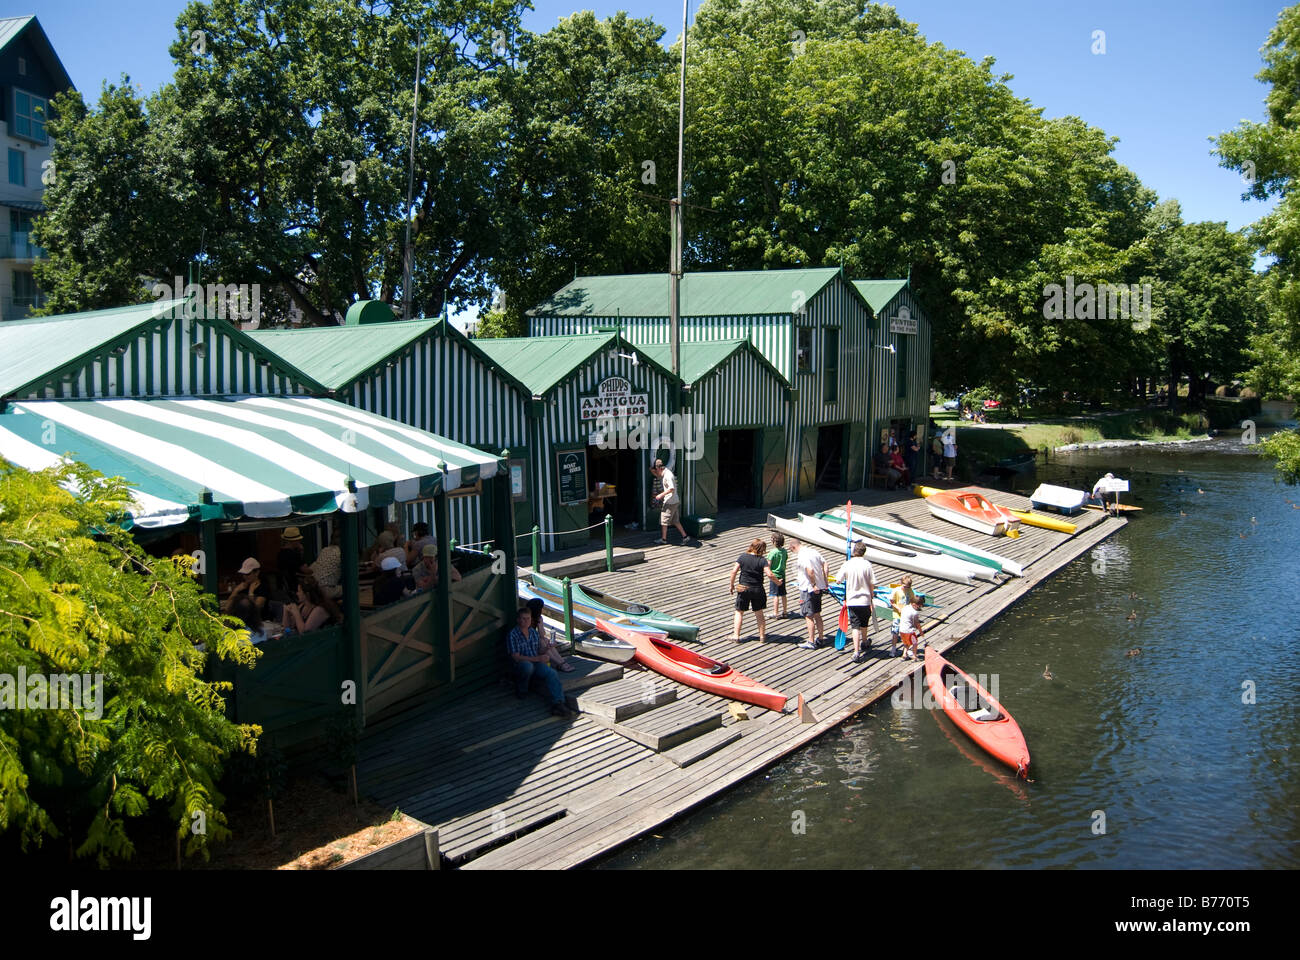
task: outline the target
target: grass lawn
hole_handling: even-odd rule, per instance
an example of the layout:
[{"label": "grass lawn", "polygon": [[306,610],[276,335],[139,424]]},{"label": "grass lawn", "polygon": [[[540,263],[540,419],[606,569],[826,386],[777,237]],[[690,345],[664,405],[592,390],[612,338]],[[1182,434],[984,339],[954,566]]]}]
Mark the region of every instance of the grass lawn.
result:
[{"label": "grass lawn", "polygon": [[957,443],[962,458],[986,464],[1030,450],[1053,449],[1067,444],[1122,440],[1163,441],[1194,438],[1205,434],[1208,424],[1203,414],[1197,412],[1174,414],[1164,411],[1137,411],[1001,423],[993,421],[983,426],[960,421],[956,413],[936,410],[931,414],[941,429],[951,425],[957,426]]}]

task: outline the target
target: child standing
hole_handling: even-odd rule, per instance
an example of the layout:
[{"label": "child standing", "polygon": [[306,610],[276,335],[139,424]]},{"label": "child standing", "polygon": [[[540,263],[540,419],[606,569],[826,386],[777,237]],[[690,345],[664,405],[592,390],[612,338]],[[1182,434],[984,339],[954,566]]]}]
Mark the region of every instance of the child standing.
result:
[{"label": "child standing", "polygon": [[900,638],[905,649],[904,659],[917,660],[917,650],[919,646],[919,641],[923,634],[920,622],[922,603],[922,598],[914,595],[911,602],[903,608],[900,624]]},{"label": "child standing", "polygon": [[894,588],[890,597],[890,605],[893,612],[893,620],[891,626],[891,656],[899,656],[898,642],[900,631],[900,622],[905,608],[910,605],[915,597],[912,587],[912,579],[910,575],[903,577],[899,585]]},{"label": "child standing", "polygon": [[785,541],[784,535],[778,532],[773,534],[772,539],[774,549],[770,551],[767,558],[772,575],[776,578],[772,590],[774,601],[775,618],[782,619],[789,615],[787,607],[785,576],[788,554],[784,547]]}]

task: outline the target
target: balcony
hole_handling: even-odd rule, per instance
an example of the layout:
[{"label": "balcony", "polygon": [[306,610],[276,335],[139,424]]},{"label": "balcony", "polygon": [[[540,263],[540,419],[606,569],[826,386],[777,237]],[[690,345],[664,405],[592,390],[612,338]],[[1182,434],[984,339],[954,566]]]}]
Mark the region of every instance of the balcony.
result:
[{"label": "balcony", "polygon": [[24,232],[11,232],[7,234],[0,234],[0,260],[12,260],[29,261],[46,257],[46,250],[32,243],[30,233]]},{"label": "balcony", "polygon": [[38,293],[32,296],[21,296],[4,298],[0,313],[0,321],[18,320],[27,318],[32,311],[44,305],[45,298],[42,294]]}]

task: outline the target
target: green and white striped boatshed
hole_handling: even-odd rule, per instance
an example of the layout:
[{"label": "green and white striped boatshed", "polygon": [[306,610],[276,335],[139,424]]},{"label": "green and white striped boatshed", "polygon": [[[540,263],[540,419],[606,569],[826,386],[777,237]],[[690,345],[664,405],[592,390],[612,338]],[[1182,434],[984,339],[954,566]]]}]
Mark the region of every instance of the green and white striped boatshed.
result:
[{"label": "green and white striped boatshed", "polygon": [[535,523],[542,529],[542,548],[548,551],[585,544],[589,537],[589,493],[599,481],[614,484],[617,493],[612,512],[623,521],[644,525],[651,516],[648,503],[652,450],[616,448],[637,442],[630,432],[607,439],[595,433],[600,415],[654,415],[672,413],[678,381],[655,361],[636,353],[635,348],[615,332],[571,336],[482,339],[474,341],[500,371],[526,384],[527,447],[511,447],[512,495],[522,498],[523,510],[516,512],[516,525],[521,534]]},{"label": "green and white striped boatshed", "polygon": [[320,387],[251,340],[229,322],[192,316],[197,312],[187,300],[169,300],[103,310],[0,323],[0,410],[5,401],[16,399],[200,396],[251,394],[288,395],[318,391]]},{"label": "green and white striped boatshed", "polygon": [[[682,343],[680,350],[680,373],[685,385],[683,396],[684,414],[702,418],[702,432],[696,449],[678,458],[676,468],[683,477],[683,514],[693,517],[713,517],[728,507],[774,506],[785,502],[787,489],[786,450],[787,425],[791,414],[791,389],[788,382],[748,339]],[[665,368],[671,364],[669,344],[644,344],[639,350]]]},{"label": "green and white striped boatshed", "polygon": [[[787,486],[785,500],[808,498],[816,488],[856,489],[866,481],[865,445],[874,313],[839,268],[796,269],[687,273],[682,279],[680,307],[682,342],[747,338],[793,387],[794,399],[786,437]],[[669,343],[669,278],[666,273],[578,278],[529,311],[531,334],[548,335],[584,332],[602,325],[614,325],[634,344]]]},{"label": "green and white striped boatshed", "polygon": [[[524,385],[512,376],[495,368],[483,351],[448,322],[437,318],[393,322],[391,309],[376,301],[361,301],[348,309],[351,321],[378,314],[387,322],[363,321],[336,326],[247,332],[253,341],[320,384],[323,394],[356,407],[499,455],[506,448],[514,455],[527,441],[523,401],[530,395]],[[472,485],[449,498],[451,533],[461,545],[492,539],[492,531],[482,528],[479,496]],[[433,520],[428,502],[410,504],[408,522]]]},{"label": "green and white striped boatshed", "polygon": [[854,281],[854,285],[877,314],[876,344],[894,347],[894,354],[882,349],[873,351],[875,355],[871,383],[870,420],[873,453],[892,428],[898,430],[901,444],[910,429],[916,429],[921,443],[921,462],[925,463],[927,454],[926,431],[929,421],[931,373],[931,325],[924,311],[915,298],[906,279]]},{"label": "green and white striped boatshed", "polygon": [[[124,522],[150,528],[196,521],[201,533],[205,587],[216,592],[217,522],[340,513],[346,622],[340,627],[265,642],[257,668],[237,681],[234,707],[241,722],[260,722],[287,742],[319,733],[319,720],[339,711],[341,682],[356,680],[357,702],[364,710],[393,701],[390,695],[438,685],[454,677],[455,657],[489,659],[498,651],[499,628],[509,621],[515,605],[512,577],[490,577],[488,567],[465,578],[485,581],[470,603],[481,621],[474,633],[475,649],[455,649],[450,577],[441,577],[437,590],[405,602],[403,623],[385,630],[363,630],[358,591],[358,512],[370,507],[434,497],[443,505],[449,491],[480,482],[493,485],[499,499],[497,535],[513,564],[506,477],[499,458],[333,400],[309,397],[191,398],[15,401],[0,416],[0,458],[35,471],[71,458],[107,475],[123,477],[133,491],[134,504]],[[444,571],[449,566],[445,506],[435,511]],[[384,677],[384,670],[404,651],[402,678]],[[391,607],[370,616],[390,616]]]}]

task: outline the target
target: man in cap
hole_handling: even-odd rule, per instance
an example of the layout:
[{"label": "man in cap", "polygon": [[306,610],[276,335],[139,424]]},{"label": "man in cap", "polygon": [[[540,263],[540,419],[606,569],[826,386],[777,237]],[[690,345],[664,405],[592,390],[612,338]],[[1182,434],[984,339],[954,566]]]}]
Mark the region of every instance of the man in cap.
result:
[{"label": "man in cap", "polygon": [[223,605],[223,611],[230,614],[241,597],[250,597],[259,611],[263,610],[271,592],[261,578],[261,564],[256,558],[248,557],[238,571],[242,579],[233,589]]},{"label": "man in cap", "polygon": [[284,529],[281,536],[281,547],[277,556],[276,569],[280,576],[282,589],[291,599],[295,596],[298,582],[306,562],[302,535],[299,527],[291,526]]},{"label": "man in cap", "polygon": [[[435,544],[429,543],[424,546],[421,552],[420,562],[412,570],[412,576],[417,590],[422,591],[429,590],[437,586],[439,578],[438,548]],[[454,565],[451,568],[451,581],[456,582],[462,579],[461,575]]]},{"label": "man in cap", "polygon": [[671,470],[666,467],[662,460],[656,459],[651,469],[652,474],[662,484],[662,491],[653,498],[660,503],[661,537],[653,542],[657,544],[667,544],[667,529],[671,524],[681,535],[683,544],[691,541],[680,522],[680,498],[678,494],[675,476]]}]

